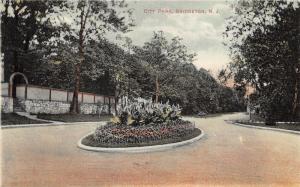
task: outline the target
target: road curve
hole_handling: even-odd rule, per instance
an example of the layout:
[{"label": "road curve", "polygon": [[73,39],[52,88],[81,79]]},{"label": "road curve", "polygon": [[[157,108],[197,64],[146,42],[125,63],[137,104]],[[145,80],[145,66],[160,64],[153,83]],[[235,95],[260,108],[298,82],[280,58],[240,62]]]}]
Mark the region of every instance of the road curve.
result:
[{"label": "road curve", "polygon": [[104,153],[84,151],[76,147],[77,141],[87,133],[96,128],[95,124],[25,128],[7,129],[1,129],[2,161],[1,165],[2,171],[2,186],[9,187],[27,186],[32,187],[86,186],[90,187],[122,185],[131,186],[151,185],[158,186],[194,186],[216,186],[267,186],[300,186],[300,135],[241,127],[227,123],[223,120],[245,118],[244,114],[238,113],[208,118],[187,118],[195,123],[199,127],[205,131],[206,136],[199,141],[189,145],[161,152],[141,153]]}]

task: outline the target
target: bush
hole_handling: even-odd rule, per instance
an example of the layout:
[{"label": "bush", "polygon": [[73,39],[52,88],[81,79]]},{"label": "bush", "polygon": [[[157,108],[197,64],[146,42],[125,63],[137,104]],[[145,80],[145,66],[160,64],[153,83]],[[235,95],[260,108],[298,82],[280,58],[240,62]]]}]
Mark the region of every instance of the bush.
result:
[{"label": "bush", "polygon": [[151,103],[153,102],[146,100],[140,99],[130,104],[124,104],[120,111],[119,115],[114,117],[111,121],[113,124],[120,125],[133,125],[131,126],[149,125],[147,124],[156,125],[161,124],[166,122],[167,123],[178,120],[181,118],[181,110],[179,106],[172,105],[172,106],[167,103],[166,104],[158,103]]},{"label": "bush", "polygon": [[113,118],[104,126],[98,127],[93,135],[93,139],[97,144],[104,145],[128,145],[158,142],[162,140],[166,140],[179,141],[191,136],[196,135],[195,130],[198,132],[194,125],[187,121],[182,120],[180,113],[181,110],[179,106],[159,103],[153,103],[150,101],[138,99],[139,100],[130,104],[123,104],[119,115]]}]

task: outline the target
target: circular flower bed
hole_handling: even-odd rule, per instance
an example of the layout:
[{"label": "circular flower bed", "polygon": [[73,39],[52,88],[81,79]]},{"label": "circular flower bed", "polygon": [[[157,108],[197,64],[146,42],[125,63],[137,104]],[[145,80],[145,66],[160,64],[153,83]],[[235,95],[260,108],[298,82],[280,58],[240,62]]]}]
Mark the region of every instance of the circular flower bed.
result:
[{"label": "circular flower bed", "polygon": [[156,145],[179,142],[193,138],[201,134],[201,131],[188,121],[179,120],[169,123],[164,123],[156,126],[150,125],[139,126],[115,125],[111,123],[101,127],[98,127],[94,133],[86,137],[82,142],[84,145],[96,147],[134,147]]},{"label": "circular flower bed", "polygon": [[191,139],[201,134],[201,131],[195,127],[192,123],[182,120],[180,114],[180,107],[173,105],[157,103],[152,103],[151,101],[143,100],[140,102],[136,102],[129,104],[127,103],[123,105],[119,115],[114,117],[105,125],[96,129],[94,133],[84,138],[81,143],[87,146],[100,147],[110,147],[114,148],[119,147],[135,147],[166,144],[183,141]]}]

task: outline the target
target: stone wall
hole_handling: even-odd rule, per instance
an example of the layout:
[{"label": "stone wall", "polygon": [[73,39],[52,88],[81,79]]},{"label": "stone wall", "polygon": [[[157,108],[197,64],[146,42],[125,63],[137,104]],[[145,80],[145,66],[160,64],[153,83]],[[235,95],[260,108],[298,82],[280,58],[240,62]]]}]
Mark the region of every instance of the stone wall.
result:
[{"label": "stone wall", "polygon": [[[18,99],[19,103],[24,110],[29,113],[37,114],[40,113],[53,114],[57,114],[68,113],[70,108],[70,103],[68,102],[55,101],[35,100],[22,100]],[[106,104],[95,104],[85,103],[83,104],[79,104],[80,106],[80,113],[85,114],[98,114],[99,112],[103,114],[108,114],[109,112],[109,106]]]},{"label": "stone wall", "polygon": [[65,113],[69,112],[70,104],[71,103],[55,101],[37,100],[27,100],[19,99],[18,101],[20,105],[26,112],[36,114],[40,113],[53,114],[58,114]]},{"label": "stone wall", "polygon": [[109,107],[106,103],[105,105],[103,104],[93,104],[83,103],[85,104],[80,104],[80,112],[83,114],[109,114]]},{"label": "stone wall", "polygon": [[8,83],[1,83],[1,96],[8,96],[9,88],[9,87]]},{"label": "stone wall", "polygon": [[10,97],[3,97],[2,95],[1,100],[1,112],[8,113],[14,112],[13,111],[13,99]]}]

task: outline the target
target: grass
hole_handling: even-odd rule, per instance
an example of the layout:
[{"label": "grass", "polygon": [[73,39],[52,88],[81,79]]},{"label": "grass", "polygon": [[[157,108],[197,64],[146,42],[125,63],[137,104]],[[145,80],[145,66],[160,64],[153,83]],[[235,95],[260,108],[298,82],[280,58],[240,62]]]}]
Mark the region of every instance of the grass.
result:
[{"label": "grass", "polygon": [[108,148],[108,147],[112,148],[131,147],[139,147],[156,145],[160,145],[174,143],[183,141],[191,139],[201,134],[201,130],[194,128],[196,129],[186,136],[182,137],[174,137],[160,140],[154,141],[145,142],[141,143],[137,143],[117,144],[119,145],[113,144],[106,144],[98,142],[94,139],[93,134],[88,136],[87,137],[83,139],[81,143],[88,146],[97,147],[104,147]]},{"label": "grass", "polygon": [[23,116],[21,116],[15,113],[1,113],[1,124],[4,125],[10,125],[27,124],[35,124],[48,123],[46,122],[37,120],[33,120]]},{"label": "grass", "polygon": [[188,117],[203,118],[210,118],[219,117],[223,115],[229,114],[233,114],[237,112],[225,112],[223,113],[216,113],[208,114],[204,116],[192,115],[187,115],[184,117]]},{"label": "grass", "polygon": [[247,121],[235,121],[244,125],[250,125],[263,127],[274,128],[289,130],[300,131],[300,122],[298,123],[289,124],[287,123],[276,123],[276,124],[271,126],[269,125],[265,125],[265,123],[258,123]]},{"label": "grass", "polygon": [[100,118],[98,114],[38,114],[37,117],[41,119],[57,121],[66,122],[94,122],[105,121],[109,121],[112,116],[113,115],[100,115]]}]

